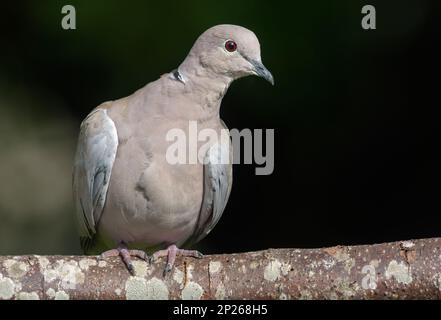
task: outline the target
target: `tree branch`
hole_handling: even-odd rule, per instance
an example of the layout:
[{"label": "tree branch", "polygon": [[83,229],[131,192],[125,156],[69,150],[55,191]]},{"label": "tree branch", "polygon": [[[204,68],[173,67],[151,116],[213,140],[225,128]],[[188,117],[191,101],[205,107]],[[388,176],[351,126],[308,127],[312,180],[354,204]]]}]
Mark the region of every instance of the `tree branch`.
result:
[{"label": "tree branch", "polygon": [[136,276],[131,276],[119,258],[111,258],[101,261],[92,256],[0,256],[0,299],[421,299],[441,299],[441,238],[434,238],[372,245],[352,246],[342,246],[320,249],[271,249],[257,252],[223,255],[211,255],[199,260],[188,258],[178,258],[174,270],[164,278],[162,274],[165,261],[161,259],[151,265],[141,260],[134,260]]}]

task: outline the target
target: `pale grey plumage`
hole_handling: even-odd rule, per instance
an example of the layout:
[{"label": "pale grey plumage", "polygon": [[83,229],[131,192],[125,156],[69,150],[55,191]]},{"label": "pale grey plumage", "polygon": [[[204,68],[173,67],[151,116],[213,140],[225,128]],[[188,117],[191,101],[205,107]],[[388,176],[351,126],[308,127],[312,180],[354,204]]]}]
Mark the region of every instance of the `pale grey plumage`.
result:
[{"label": "pale grey plumage", "polygon": [[231,191],[232,183],[232,168],[231,164],[227,164],[222,163],[222,152],[226,152],[230,158],[230,163],[232,158],[232,150],[231,145],[228,146],[228,150],[220,148],[216,145],[213,145],[207,152],[203,175],[204,173],[204,190],[203,199],[197,225],[194,233],[189,241],[190,243],[199,241],[209,234],[216,225],[221,217],[227,203]]},{"label": "pale grey plumage", "polygon": [[[232,81],[243,76],[255,74],[273,82],[272,76],[261,62],[259,43],[254,33],[242,27],[230,25],[219,25],[208,30],[198,38],[187,57],[175,72],[168,73],[128,97],[100,105],[82,122],[74,166],[73,187],[83,249],[88,253],[98,253],[124,242],[127,246],[147,250],[172,244],[181,245],[198,241],[208,234],[219,220],[226,206],[232,185],[232,164],[184,164],[172,165],[166,161],[167,144],[165,138],[170,129],[178,128],[188,132],[188,121],[197,121],[198,130],[211,129],[218,133],[226,128],[219,116],[219,108],[223,97]],[[237,51],[229,52],[225,47],[226,40],[234,40],[237,44]],[[215,158],[221,155],[211,146],[205,158]],[[231,150],[230,142],[221,146],[221,150]]]},{"label": "pale grey plumage", "polygon": [[88,115],[81,125],[78,147],[74,163],[73,186],[74,196],[76,203],[80,236],[82,238],[91,238],[96,232],[96,226],[102,213],[110,180],[111,172],[117,151],[118,141],[116,129],[114,123],[107,115],[106,110],[96,109]]}]

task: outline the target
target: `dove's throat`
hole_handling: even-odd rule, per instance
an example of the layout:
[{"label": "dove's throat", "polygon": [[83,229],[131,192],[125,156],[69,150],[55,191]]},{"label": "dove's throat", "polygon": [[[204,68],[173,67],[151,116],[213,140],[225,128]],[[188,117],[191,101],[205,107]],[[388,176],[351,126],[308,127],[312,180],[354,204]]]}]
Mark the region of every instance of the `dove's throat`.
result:
[{"label": "dove's throat", "polygon": [[226,93],[233,79],[227,76],[217,74],[211,70],[199,65],[190,69],[185,68],[182,64],[179,68],[180,75],[185,79],[185,91],[199,108],[208,116],[212,115],[214,116],[218,116],[222,100]]}]

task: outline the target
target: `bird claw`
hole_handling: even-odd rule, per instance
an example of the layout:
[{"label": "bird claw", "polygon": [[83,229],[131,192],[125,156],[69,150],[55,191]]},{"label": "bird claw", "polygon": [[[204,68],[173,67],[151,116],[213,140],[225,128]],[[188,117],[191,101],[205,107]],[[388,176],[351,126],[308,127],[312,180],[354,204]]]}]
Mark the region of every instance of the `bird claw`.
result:
[{"label": "bird claw", "polygon": [[150,257],[149,262],[151,264],[159,257],[167,257],[167,263],[163,272],[164,277],[173,270],[174,265],[176,257],[179,256],[187,257],[191,257],[199,259],[203,258],[203,256],[200,252],[193,250],[185,250],[177,248],[175,245],[171,245],[166,249],[157,251]]},{"label": "bird claw", "polygon": [[194,257],[198,259],[201,259],[205,256],[200,252],[198,251],[196,252]]},{"label": "bird claw", "polygon": [[132,263],[130,263],[126,265],[129,272],[132,276],[135,276],[135,269]]},{"label": "bird claw", "polygon": [[132,276],[136,275],[135,274],[135,269],[131,259],[131,257],[136,257],[145,261],[149,261],[149,257],[145,251],[137,250],[129,250],[125,245],[121,245],[116,249],[109,250],[104,252],[98,256],[98,260],[105,260],[106,258],[120,256],[127,269]]},{"label": "bird claw", "polygon": [[163,277],[166,277],[168,273],[170,273],[172,270],[173,266],[169,263],[167,263],[165,268],[164,269],[163,273]]}]

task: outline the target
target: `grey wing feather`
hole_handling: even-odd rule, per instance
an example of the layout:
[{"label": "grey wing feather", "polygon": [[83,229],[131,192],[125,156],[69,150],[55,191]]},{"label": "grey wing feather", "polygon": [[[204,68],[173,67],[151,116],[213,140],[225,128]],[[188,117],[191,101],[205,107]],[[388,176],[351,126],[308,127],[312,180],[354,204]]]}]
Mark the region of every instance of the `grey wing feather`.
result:
[{"label": "grey wing feather", "polygon": [[118,144],[118,139],[115,125],[104,109],[96,109],[85,119],[81,125],[73,172],[73,188],[77,219],[79,227],[80,238],[85,239],[91,239],[96,232],[96,227],[103,210],[113,165],[116,156]]},{"label": "grey wing feather", "polygon": [[[228,147],[216,145],[212,146],[208,151],[206,157],[206,163],[204,166],[204,195],[198,222],[195,233],[192,238],[193,243],[200,241],[203,238],[213,229],[220,219],[226,206],[231,191],[232,183],[232,164],[231,166],[232,150],[230,143]],[[225,162],[225,158],[229,160]]]}]

